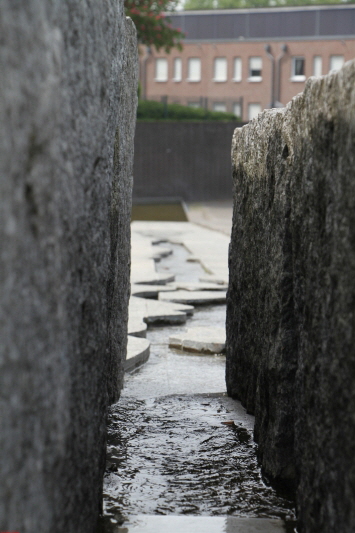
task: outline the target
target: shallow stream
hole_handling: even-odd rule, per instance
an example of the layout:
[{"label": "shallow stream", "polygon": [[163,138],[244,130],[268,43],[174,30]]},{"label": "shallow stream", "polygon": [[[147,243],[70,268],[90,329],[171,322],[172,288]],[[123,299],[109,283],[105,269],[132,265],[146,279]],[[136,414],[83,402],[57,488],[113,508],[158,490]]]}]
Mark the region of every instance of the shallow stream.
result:
[{"label": "shallow stream", "polygon": [[[191,355],[168,347],[169,336],[189,326],[225,326],[225,305],[219,306],[197,308],[185,326],[169,326],[149,329],[147,335],[151,343],[151,353],[149,361],[136,371],[126,376],[124,389],[120,401],[110,409],[108,433],[107,466],[104,483],[104,515],[101,527],[103,533],[121,533],[131,531],[125,524],[130,523],[131,517],[139,515],[232,516],[236,517],[279,518],[289,521],[288,531],[293,531],[294,507],[292,501],[272,488],[262,477],[256,458],[256,444],[252,441],[253,417],[247,415],[241,405],[227,397],[225,390],[225,357],[221,355]],[[173,268],[175,273],[180,270],[185,280],[195,281],[200,273],[199,264],[185,262],[189,254],[181,247],[174,246],[174,254],[157,264],[161,270]]]}]

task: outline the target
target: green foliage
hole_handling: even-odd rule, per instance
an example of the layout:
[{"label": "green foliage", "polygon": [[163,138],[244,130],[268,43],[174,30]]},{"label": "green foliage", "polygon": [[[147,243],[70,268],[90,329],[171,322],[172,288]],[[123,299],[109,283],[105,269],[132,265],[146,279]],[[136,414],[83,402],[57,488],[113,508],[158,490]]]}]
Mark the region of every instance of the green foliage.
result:
[{"label": "green foliage", "polygon": [[138,121],[149,121],[164,120],[175,121],[179,120],[186,121],[200,121],[204,120],[217,121],[234,121],[238,120],[236,116],[231,113],[209,111],[202,108],[195,108],[178,104],[167,104],[160,102],[146,100],[142,100],[138,102],[137,117]]},{"label": "green foliage", "polygon": [[185,35],[180,29],[176,29],[172,27],[170,18],[164,12],[174,11],[178,0],[125,0],[125,5],[126,15],[131,17],[136,27],[139,42],[148,46],[154,46],[158,50],[162,48],[168,53],[174,47],[182,49],[181,41]]},{"label": "green foliage", "polygon": [[246,8],[269,7],[296,6],[308,5],[343,4],[341,5],[355,3],[355,0],[186,0],[184,7],[185,10],[196,10],[219,9],[231,9]]}]

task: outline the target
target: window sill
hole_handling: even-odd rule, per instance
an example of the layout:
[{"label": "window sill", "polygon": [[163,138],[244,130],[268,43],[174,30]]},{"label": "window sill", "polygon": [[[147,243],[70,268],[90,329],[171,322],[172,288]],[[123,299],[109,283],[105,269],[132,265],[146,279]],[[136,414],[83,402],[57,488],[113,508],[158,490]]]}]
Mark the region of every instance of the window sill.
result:
[{"label": "window sill", "polygon": [[226,83],[227,81],[227,79],[212,79],[213,82],[220,83]]},{"label": "window sill", "polygon": [[187,82],[192,83],[198,83],[202,80],[200,79],[186,79]]},{"label": "window sill", "polygon": [[234,78],[233,77],[232,82],[239,83],[243,80],[240,78]]},{"label": "window sill", "polygon": [[169,80],[167,79],[163,79],[165,80],[159,79],[154,79],[155,82],[160,83],[165,83]]},{"label": "window sill", "polygon": [[183,80],[181,79],[172,79],[172,82],[177,83],[179,83]]},{"label": "window sill", "polygon": [[261,82],[262,81],[262,77],[260,76],[255,76],[253,77],[249,77],[248,80],[249,82],[253,82],[253,83],[257,82]]},{"label": "window sill", "polygon": [[292,76],[290,79],[290,81],[297,82],[304,82],[306,80],[306,76],[304,75],[298,75],[296,76]]}]

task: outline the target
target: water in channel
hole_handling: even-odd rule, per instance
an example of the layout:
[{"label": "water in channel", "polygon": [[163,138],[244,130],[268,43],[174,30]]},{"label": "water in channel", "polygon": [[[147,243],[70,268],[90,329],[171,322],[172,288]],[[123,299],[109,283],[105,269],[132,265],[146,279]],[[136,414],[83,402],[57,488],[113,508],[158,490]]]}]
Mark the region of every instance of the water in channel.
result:
[{"label": "water in channel", "polygon": [[[239,403],[228,398],[225,391],[225,357],[221,355],[191,355],[168,347],[169,336],[189,326],[225,326],[225,305],[198,308],[185,325],[150,328],[146,334],[151,342],[150,358],[147,363],[126,377],[120,401],[110,409],[108,431],[107,466],[104,482],[104,511],[100,533],[129,533],[131,517],[142,515],[191,516],[219,517],[228,516],[285,519],[287,531],[294,531],[294,502],[270,486],[262,476],[256,458],[256,446],[252,437],[253,417],[247,415]],[[156,265],[160,271],[173,270],[177,279],[195,281],[202,272],[199,264],[187,262],[188,253],[182,246],[170,245],[175,252]],[[216,523],[212,530],[217,531]]]}]

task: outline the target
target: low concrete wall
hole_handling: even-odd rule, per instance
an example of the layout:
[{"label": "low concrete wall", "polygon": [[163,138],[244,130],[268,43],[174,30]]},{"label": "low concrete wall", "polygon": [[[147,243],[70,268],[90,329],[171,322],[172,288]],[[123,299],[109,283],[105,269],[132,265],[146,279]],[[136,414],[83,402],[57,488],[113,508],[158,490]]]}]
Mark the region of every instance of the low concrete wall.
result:
[{"label": "low concrete wall", "polygon": [[232,198],[232,188],[230,154],[231,138],[237,123],[209,122],[161,122],[137,122],[135,142],[134,177],[133,200],[144,198],[178,197],[186,201],[195,201],[228,199]]},{"label": "low concrete wall", "polygon": [[227,310],[227,386],[229,395],[240,399],[256,417],[255,437],[259,445],[259,455],[265,472],[297,489],[299,531],[303,533],[352,533],[355,529],[355,342],[354,306],[355,302],[355,62],[350,62],[340,72],[308,81],[304,93],[297,96],[285,109],[265,112],[243,129],[236,130],[233,141],[234,190],[234,214],[230,253],[230,281]]},{"label": "low concrete wall", "polygon": [[89,533],[94,531],[101,502],[102,479],[105,460],[105,415],[108,402],[118,399],[122,377],[122,361],[125,357],[129,285],[130,233],[129,223],[132,185],[133,141],[136,102],[137,58],[135,28],[124,16],[123,2],[82,0],[51,2],[44,0],[2,0],[1,5],[0,30],[1,37],[0,60],[0,231],[1,253],[0,273],[1,293],[0,324],[0,530],[27,533]]}]

